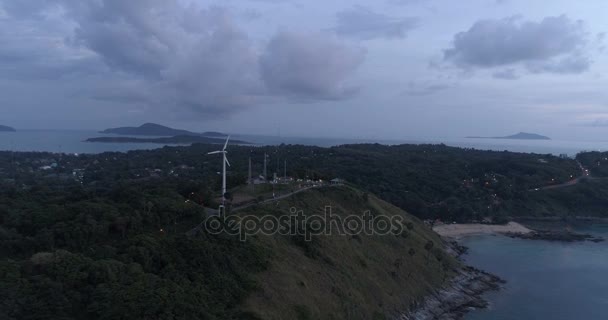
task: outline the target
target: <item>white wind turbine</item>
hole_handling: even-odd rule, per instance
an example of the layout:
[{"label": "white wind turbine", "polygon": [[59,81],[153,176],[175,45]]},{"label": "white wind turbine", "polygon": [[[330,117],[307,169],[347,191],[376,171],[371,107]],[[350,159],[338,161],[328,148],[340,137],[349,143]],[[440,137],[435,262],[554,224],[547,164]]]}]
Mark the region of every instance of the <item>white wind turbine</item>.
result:
[{"label": "white wind turbine", "polygon": [[223,149],[221,150],[209,152],[208,155],[221,153],[223,158],[222,165],[222,206],[220,207],[224,207],[226,198],[225,199],[226,191],[226,165],[230,166],[230,164],[226,156],[228,152],[226,150],[230,136],[228,136],[224,145]]}]

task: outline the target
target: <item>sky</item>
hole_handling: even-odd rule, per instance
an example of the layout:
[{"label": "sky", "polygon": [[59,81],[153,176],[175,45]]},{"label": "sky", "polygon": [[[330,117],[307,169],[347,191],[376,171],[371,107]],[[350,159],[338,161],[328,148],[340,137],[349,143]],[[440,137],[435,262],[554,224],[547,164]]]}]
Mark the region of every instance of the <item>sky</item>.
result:
[{"label": "sky", "polygon": [[26,129],[59,129],[92,130],[154,122],[190,130],[289,136],[398,139],[509,135],[521,131],[538,133],[561,139],[608,140],[608,66],[606,44],[608,1],[535,0],[380,0],[376,1],[262,0],[0,0],[0,124]]}]

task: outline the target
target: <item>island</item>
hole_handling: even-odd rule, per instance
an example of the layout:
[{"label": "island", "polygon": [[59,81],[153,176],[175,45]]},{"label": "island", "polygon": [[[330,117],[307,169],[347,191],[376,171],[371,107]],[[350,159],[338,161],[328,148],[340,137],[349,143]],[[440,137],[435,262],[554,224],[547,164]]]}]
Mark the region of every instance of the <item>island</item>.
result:
[{"label": "island", "polygon": [[199,135],[201,135],[207,137],[227,137],[227,134],[222,133],[218,132],[210,131],[208,132],[204,132]]},{"label": "island", "polygon": [[533,133],[531,133],[519,132],[519,133],[507,136],[495,137],[470,136],[469,136],[465,138],[487,139],[503,139],[524,140],[552,140],[549,137]]},{"label": "island", "polygon": [[126,135],[149,136],[165,136],[169,137],[182,136],[193,136],[216,137],[226,137],[227,135],[217,132],[210,132],[198,133],[180,129],[176,129],[158,124],[152,123],[146,123],[138,127],[124,127],[112,128],[101,131],[99,133],[110,134]]},{"label": "island", "polygon": [[[150,138],[122,137],[99,137],[86,139],[85,142],[117,143],[146,143],[169,144],[190,144],[197,143],[220,144],[224,143],[226,139],[220,138],[213,138],[196,135],[178,135],[172,137]],[[250,144],[249,142],[238,140],[231,140],[230,142],[234,144]]]},{"label": "island", "polygon": [[0,125],[0,132],[15,132],[17,131],[13,128],[8,126]]}]

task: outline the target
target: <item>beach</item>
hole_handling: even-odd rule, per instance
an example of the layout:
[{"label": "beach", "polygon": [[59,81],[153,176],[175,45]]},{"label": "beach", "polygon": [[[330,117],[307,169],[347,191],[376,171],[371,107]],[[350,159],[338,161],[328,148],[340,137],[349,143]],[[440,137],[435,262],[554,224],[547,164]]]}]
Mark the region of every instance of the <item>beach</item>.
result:
[{"label": "beach", "polygon": [[516,222],[510,222],[505,225],[474,224],[446,224],[433,227],[433,230],[441,236],[457,239],[470,235],[481,234],[491,234],[514,233],[519,233],[526,234],[532,232],[532,230]]}]

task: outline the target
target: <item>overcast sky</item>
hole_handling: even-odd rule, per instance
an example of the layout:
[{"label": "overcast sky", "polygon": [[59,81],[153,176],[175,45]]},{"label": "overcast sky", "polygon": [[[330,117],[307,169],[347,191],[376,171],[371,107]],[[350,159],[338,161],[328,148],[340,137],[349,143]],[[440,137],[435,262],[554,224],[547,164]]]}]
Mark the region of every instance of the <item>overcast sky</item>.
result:
[{"label": "overcast sky", "polygon": [[521,131],[534,132],[564,139],[608,140],[608,66],[606,44],[608,1],[537,0],[379,0],[375,1],[265,0],[181,1],[155,0],[0,0],[0,123],[20,128],[73,129],[96,129],[153,122],[199,131],[214,130],[229,132],[292,136],[378,138],[462,137],[468,135],[504,135]]}]

